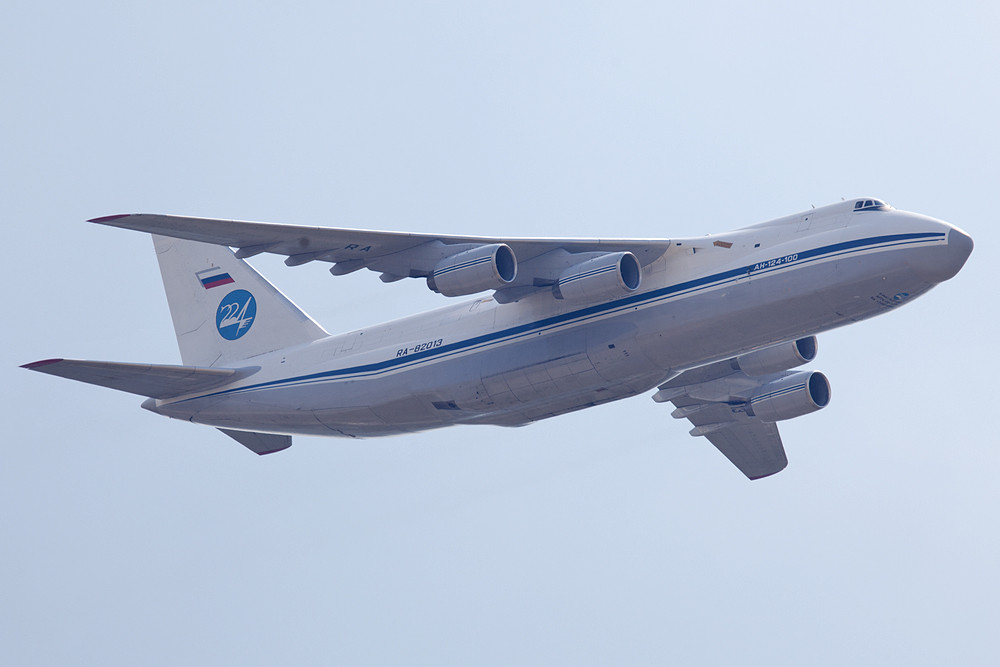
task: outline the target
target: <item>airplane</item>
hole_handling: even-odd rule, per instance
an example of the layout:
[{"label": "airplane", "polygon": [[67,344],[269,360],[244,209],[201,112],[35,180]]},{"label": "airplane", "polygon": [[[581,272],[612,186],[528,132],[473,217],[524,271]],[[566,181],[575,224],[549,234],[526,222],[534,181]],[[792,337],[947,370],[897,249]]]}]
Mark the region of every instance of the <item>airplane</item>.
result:
[{"label": "airplane", "polygon": [[[173,418],[213,426],[259,455],[284,450],[298,434],[362,438],[415,432],[458,424],[517,426],[653,391],[653,402],[673,404],[672,417],[691,422],[691,435],[705,437],[750,480],[784,470],[788,462],[776,423],[825,408],[832,397],[829,380],[819,371],[794,370],[817,356],[816,334],[891,311],[958,274],[974,247],[970,236],[953,225],[926,216],[897,210],[877,198],[858,198],[723,233],[674,239],[494,238],[313,227],[150,214],[113,215],[88,221],[152,234],[183,365],[153,365],[52,358],[27,364],[24,368],[141,395],[144,409]],[[329,261],[334,277],[365,269],[378,272],[383,283],[418,277],[432,290],[448,297],[479,296],[420,314],[331,336],[244,260],[261,253],[283,254],[287,266]]]}]

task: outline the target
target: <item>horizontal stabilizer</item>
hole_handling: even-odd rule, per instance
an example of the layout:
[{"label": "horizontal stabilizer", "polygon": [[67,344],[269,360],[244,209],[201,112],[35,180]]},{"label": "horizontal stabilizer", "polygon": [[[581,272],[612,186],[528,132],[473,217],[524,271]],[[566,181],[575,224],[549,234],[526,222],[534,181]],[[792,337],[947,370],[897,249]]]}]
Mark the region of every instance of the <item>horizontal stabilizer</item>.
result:
[{"label": "horizontal stabilizer", "polygon": [[289,448],[292,444],[292,438],[288,435],[280,435],[246,431],[241,431],[219,428],[221,432],[235,440],[257,454],[262,455],[273,453]]},{"label": "horizontal stabilizer", "polygon": [[156,399],[164,399],[204,391],[230,383],[258,371],[258,366],[238,369],[224,368],[206,368],[191,366],[139,364],[67,359],[50,359],[22,365],[24,368]]}]

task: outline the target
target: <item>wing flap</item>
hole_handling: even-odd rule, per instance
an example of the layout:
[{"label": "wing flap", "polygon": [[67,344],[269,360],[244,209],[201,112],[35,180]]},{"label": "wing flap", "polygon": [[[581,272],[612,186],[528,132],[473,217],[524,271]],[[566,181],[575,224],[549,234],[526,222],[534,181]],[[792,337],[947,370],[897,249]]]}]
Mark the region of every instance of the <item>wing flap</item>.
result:
[{"label": "wing flap", "polygon": [[140,364],[66,359],[50,359],[23,365],[22,368],[110,388],[151,398],[164,399],[207,390],[224,385],[256,372],[256,367],[239,369],[209,368],[189,366]]}]

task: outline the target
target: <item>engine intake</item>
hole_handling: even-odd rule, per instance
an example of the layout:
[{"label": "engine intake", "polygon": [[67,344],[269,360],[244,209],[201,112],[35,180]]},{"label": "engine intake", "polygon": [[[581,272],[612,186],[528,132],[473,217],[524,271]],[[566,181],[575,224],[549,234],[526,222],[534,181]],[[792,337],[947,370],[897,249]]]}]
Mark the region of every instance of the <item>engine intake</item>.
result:
[{"label": "engine intake", "polygon": [[592,299],[633,292],[639,288],[642,273],[640,264],[632,252],[619,252],[599,256],[571,267],[562,273],[554,289],[557,298],[576,300]]},{"label": "engine intake", "polygon": [[825,375],[816,371],[804,371],[790,374],[761,386],[748,401],[748,413],[766,422],[775,422],[790,419],[816,411],[826,406],[829,402],[831,394],[830,385]]},{"label": "engine intake", "polygon": [[516,276],[517,262],[514,254],[510,247],[505,244],[493,244],[476,247],[450,256],[442,260],[437,264],[428,280],[428,287],[446,296],[460,296],[472,294],[491,289],[499,289],[510,284]]},{"label": "engine intake", "polygon": [[815,336],[808,337],[754,351],[737,357],[737,363],[740,370],[752,377],[759,377],[790,369],[812,361],[816,357],[818,345]]}]

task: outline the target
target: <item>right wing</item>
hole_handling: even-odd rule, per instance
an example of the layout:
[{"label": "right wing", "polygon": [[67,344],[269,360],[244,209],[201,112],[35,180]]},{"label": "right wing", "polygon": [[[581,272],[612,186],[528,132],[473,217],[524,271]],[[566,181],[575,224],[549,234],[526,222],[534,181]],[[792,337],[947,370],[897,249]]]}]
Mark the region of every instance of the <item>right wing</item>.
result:
[{"label": "right wing", "polygon": [[672,414],[677,418],[686,418],[696,427],[691,430],[692,435],[705,437],[731,462],[751,480],[769,476],[781,471],[787,466],[787,460],[777,425],[748,416],[742,411],[727,404],[701,401],[684,396],[671,400],[677,408]]},{"label": "right wing", "polygon": [[787,459],[777,425],[772,422],[765,422],[747,413],[746,402],[737,398],[749,394],[761,381],[750,377],[735,367],[734,360],[726,360],[688,371],[660,386],[653,398],[656,402],[672,402],[676,408],[672,413],[673,418],[687,418],[694,427],[689,433],[693,436],[704,436],[731,462],[751,480],[767,477],[783,470],[787,465]]}]

